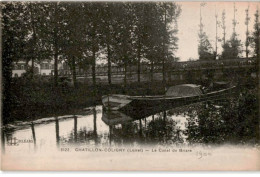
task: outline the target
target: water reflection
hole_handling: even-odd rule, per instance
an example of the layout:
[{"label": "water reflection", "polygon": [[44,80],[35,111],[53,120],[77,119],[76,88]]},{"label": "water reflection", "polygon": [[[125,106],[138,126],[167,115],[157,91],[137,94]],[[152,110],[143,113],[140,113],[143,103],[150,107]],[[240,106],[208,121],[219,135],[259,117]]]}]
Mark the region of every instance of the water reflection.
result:
[{"label": "water reflection", "polygon": [[58,117],[55,117],[55,122],[56,136],[56,141],[58,147],[60,143],[59,129],[59,122]]},{"label": "water reflection", "polygon": [[77,126],[77,116],[74,116],[74,142],[77,142],[78,137]]},{"label": "water reflection", "polygon": [[1,147],[3,154],[5,151],[5,136],[4,131],[1,127]]},{"label": "water reflection", "polygon": [[34,123],[32,121],[31,126],[32,134],[34,145],[36,145],[36,135],[35,134]]},{"label": "water reflection", "polygon": [[[9,152],[11,147],[6,145],[9,140],[14,138],[19,139],[32,139],[36,148],[36,144],[41,149],[54,146],[58,147],[71,145],[84,146],[117,146],[143,144],[155,145],[156,144],[168,145],[173,144],[219,144],[228,142],[235,143],[255,143],[259,134],[257,101],[252,98],[248,97],[248,99],[241,100],[238,102],[236,98],[218,102],[205,102],[188,105],[172,109],[158,113],[152,115],[144,118],[133,118],[128,116],[121,112],[106,112],[102,110],[102,106],[94,106],[84,115],[75,115],[71,118],[63,119],[57,117],[52,121],[45,123],[36,124],[32,123],[30,128],[26,127],[19,129],[6,131],[2,137],[3,145]],[[25,143],[20,146],[30,151],[31,147],[31,143]]]},{"label": "water reflection", "polygon": [[94,131],[93,129],[93,135],[95,143],[96,144],[98,143],[98,139],[97,136],[98,138],[97,133],[97,122],[96,124],[97,120],[96,122],[97,118],[97,114],[96,116],[97,112],[96,111],[96,107],[97,106],[93,107],[93,121],[94,129],[93,127]]}]

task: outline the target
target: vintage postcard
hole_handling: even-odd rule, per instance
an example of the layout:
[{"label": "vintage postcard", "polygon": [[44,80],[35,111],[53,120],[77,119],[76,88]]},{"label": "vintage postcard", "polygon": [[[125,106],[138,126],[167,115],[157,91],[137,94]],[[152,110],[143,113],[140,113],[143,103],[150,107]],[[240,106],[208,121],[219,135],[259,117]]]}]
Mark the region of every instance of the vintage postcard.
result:
[{"label": "vintage postcard", "polygon": [[1,9],[1,130],[1,170],[6,171],[20,170],[37,171],[61,170],[66,171],[188,171],[260,171],[259,77],[260,43],[260,3],[256,1],[243,2],[171,1],[27,1],[1,1],[0,5]]}]

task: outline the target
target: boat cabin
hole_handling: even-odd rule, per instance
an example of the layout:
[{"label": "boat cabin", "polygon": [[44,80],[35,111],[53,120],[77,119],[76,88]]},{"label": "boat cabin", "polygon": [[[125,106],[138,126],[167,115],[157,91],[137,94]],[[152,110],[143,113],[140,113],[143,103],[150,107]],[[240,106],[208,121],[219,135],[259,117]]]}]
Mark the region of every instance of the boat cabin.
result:
[{"label": "boat cabin", "polygon": [[179,85],[170,87],[167,91],[165,95],[168,96],[180,97],[187,96],[198,96],[203,94],[201,88],[201,86],[200,85],[190,84],[182,84],[184,85]]}]

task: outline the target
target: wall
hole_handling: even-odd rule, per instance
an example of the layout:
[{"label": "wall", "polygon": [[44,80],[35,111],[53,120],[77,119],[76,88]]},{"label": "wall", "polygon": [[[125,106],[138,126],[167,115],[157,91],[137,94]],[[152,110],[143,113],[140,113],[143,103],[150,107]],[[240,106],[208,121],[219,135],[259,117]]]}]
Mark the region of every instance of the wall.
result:
[{"label": "wall", "polygon": [[12,70],[12,77],[21,77],[22,74],[26,72],[26,70]]}]

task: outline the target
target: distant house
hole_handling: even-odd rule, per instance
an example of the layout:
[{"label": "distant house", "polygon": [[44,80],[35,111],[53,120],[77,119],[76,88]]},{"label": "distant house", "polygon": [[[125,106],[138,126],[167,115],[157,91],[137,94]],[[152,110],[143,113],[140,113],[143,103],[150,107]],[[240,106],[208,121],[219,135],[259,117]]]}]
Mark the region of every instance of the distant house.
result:
[{"label": "distant house", "polygon": [[[35,62],[34,70],[35,70],[34,74],[38,75],[47,76],[53,76],[54,74],[54,60],[44,60],[39,63],[37,63]],[[31,61],[27,63],[25,62],[27,61],[20,60],[20,61],[13,63],[12,73],[12,77],[21,77],[28,69],[28,67],[31,67]],[[69,66],[67,62],[59,62],[58,65],[58,75],[61,76],[67,76],[72,74],[72,73]],[[84,74],[84,70],[77,67],[76,68],[76,74],[78,75],[82,75]]]},{"label": "distant house", "polygon": [[[54,60],[45,60],[40,63],[40,75],[46,76],[47,75],[51,76],[54,75]],[[70,75],[71,73],[70,69],[67,63],[65,62],[61,62],[59,63],[58,64],[58,75],[63,76]]]},{"label": "distant house", "polygon": [[67,63],[65,62],[61,63],[58,65],[58,71],[59,75],[66,76],[66,75],[70,75],[71,73],[70,69]]},{"label": "distant house", "polygon": [[54,62],[53,60],[49,61],[47,60],[45,60],[41,62],[40,65],[40,69],[39,74],[41,75],[45,75],[43,76],[48,75],[53,75],[54,73]]},{"label": "distant house", "polygon": [[18,61],[20,62],[13,63],[12,68],[13,66],[12,73],[12,77],[21,77],[25,72],[26,74],[26,72],[28,65],[25,61]]},{"label": "distant house", "polygon": [[[38,75],[49,76],[54,75],[54,61],[52,60],[44,60],[39,63],[35,63],[34,66],[34,74]],[[25,62],[27,61],[20,60],[20,61],[13,63],[12,68],[12,77],[20,77],[24,74],[25,74],[28,69],[28,67],[31,67],[31,61],[27,63]],[[58,66],[59,75],[64,75],[65,72],[65,75],[69,74],[69,72],[67,68],[63,66],[66,64],[62,63],[59,63]]]}]

